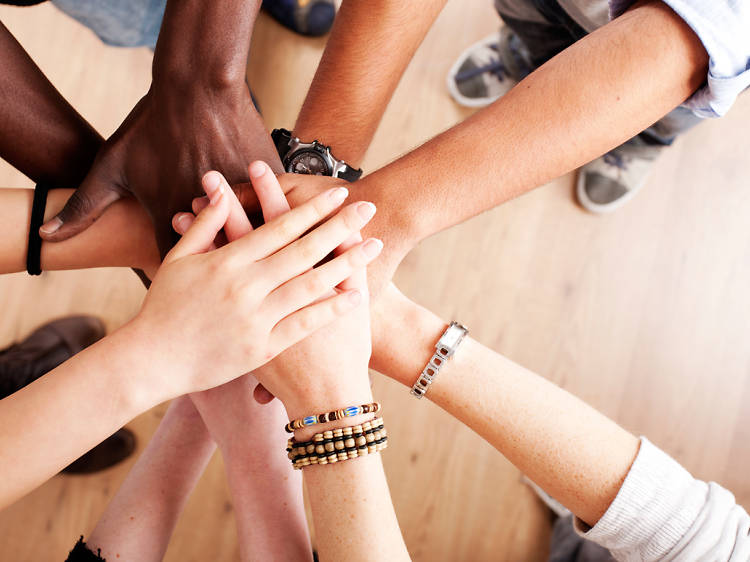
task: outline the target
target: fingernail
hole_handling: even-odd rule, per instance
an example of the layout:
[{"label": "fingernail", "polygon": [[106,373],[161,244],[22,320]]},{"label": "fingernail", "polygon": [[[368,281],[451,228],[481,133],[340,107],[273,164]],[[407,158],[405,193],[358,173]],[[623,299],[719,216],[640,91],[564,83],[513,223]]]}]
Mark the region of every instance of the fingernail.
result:
[{"label": "fingernail", "polygon": [[192,206],[193,211],[196,215],[199,213],[209,205],[209,198],[205,196],[193,199]]},{"label": "fingernail", "polygon": [[361,202],[357,207],[357,211],[363,220],[370,220],[374,215],[376,211],[375,205],[369,202]]},{"label": "fingernail", "polygon": [[62,226],[63,222],[59,217],[55,217],[40,227],[40,232],[47,234],[51,234],[57,231]]},{"label": "fingernail", "polygon": [[213,171],[207,173],[204,177],[204,188],[209,198],[211,205],[216,205],[221,198],[224,191],[224,187],[221,175],[217,172]]},{"label": "fingernail", "polygon": [[362,246],[362,250],[366,257],[371,259],[376,257],[382,250],[383,246],[383,243],[380,239],[373,238],[366,241]]},{"label": "fingernail", "polygon": [[176,229],[179,234],[183,234],[187,229],[187,223],[189,219],[189,216],[186,212],[177,216],[175,220],[175,225]]},{"label": "fingernail", "polygon": [[329,196],[334,202],[334,203],[338,204],[344,201],[347,197],[349,193],[348,189],[342,187],[334,188],[329,191]]},{"label": "fingernail", "polygon": [[349,293],[348,298],[349,302],[354,306],[356,306],[360,304],[362,299],[362,297],[361,293],[357,290],[354,290]]},{"label": "fingernail", "polygon": [[266,171],[266,164],[260,161],[257,161],[252,163],[249,167],[249,174],[251,178],[259,178],[263,176]]}]

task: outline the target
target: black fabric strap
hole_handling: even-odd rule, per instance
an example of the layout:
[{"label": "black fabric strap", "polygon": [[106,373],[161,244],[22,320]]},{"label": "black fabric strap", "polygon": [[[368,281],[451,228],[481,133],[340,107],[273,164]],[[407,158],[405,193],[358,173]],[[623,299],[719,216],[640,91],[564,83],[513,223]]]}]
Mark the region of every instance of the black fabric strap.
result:
[{"label": "black fabric strap", "polygon": [[48,184],[40,183],[35,187],[31,214],[27,252],[27,272],[31,275],[41,275],[41,250],[42,240],[39,234],[39,229],[43,223],[48,192],[51,188]]},{"label": "black fabric strap", "polygon": [[362,169],[353,169],[348,164],[346,170],[339,172],[338,177],[352,183],[356,181],[361,177],[363,172]]}]

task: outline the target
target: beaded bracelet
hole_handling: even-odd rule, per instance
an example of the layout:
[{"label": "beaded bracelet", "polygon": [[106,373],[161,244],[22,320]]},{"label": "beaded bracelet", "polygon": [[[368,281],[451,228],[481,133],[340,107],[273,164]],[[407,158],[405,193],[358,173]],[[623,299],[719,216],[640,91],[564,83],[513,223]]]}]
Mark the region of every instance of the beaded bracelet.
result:
[{"label": "beaded bracelet", "polygon": [[324,423],[368,413],[378,413],[382,407],[379,402],[357,406],[352,406],[322,414],[308,416],[291,421],[284,426],[287,433],[292,433],[297,429],[322,423]]},{"label": "beaded bracelet", "polygon": [[301,469],[307,466],[316,464],[323,465],[332,464],[379,452],[387,448],[387,432],[383,424],[382,418],[377,418],[371,421],[355,426],[330,430],[314,435],[311,441],[303,442],[296,442],[293,438],[288,441],[288,455],[295,469]]}]

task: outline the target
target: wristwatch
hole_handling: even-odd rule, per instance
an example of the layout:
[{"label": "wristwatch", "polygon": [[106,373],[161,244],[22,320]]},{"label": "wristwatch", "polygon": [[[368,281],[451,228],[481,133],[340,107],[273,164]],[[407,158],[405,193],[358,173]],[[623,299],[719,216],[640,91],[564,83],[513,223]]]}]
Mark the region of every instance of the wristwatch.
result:
[{"label": "wristwatch", "polygon": [[354,169],[342,160],[338,160],[333,156],[329,147],[322,144],[315,140],[311,143],[301,142],[299,138],[293,137],[291,132],[285,129],[274,129],[271,135],[285,170],[292,173],[329,176],[353,182],[359,179],[363,173],[361,169]]}]

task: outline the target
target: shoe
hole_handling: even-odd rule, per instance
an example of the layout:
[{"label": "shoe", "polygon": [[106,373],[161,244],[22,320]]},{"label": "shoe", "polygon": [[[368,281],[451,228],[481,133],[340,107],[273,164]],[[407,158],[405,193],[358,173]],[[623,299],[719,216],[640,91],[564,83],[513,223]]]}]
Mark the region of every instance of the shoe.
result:
[{"label": "shoe", "polygon": [[269,14],[286,27],[300,34],[310,36],[322,36],[329,32],[333,24],[336,13],[335,5],[332,0],[263,0],[262,6]]},{"label": "shoe", "polygon": [[100,471],[116,465],[130,456],[136,448],[136,438],[132,431],[126,428],[122,428],[62,470],[61,473],[72,474],[88,474]]},{"label": "shoe", "polygon": [[475,108],[489,105],[504,95],[533,70],[527,51],[518,36],[505,25],[500,32],[487,37],[466,49],[460,56],[449,72],[447,79],[447,87],[454,100],[461,105]]},{"label": "shoe", "polygon": [[55,368],[74,355],[102,338],[106,332],[103,323],[95,317],[81,316],[73,316],[53,321],[37,329],[23,341],[0,351],[0,400],[26,386]]},{"label": "shoe", "polygon": [[584,208],[592,213],[603,214],[612,212],[634,197],[645,184],[655,161],[666,145],[655,145],[646,143],[637,136],[629,141],[579,169],[576,190],[577,199]]},{"label": "shoe", "polygon": [[[104,325],[98,318],[87,316],[72,316],[53,321],[39,328],[24,340],[0,351],[0,400],[23,388],[57,367],[65,361],[102,338],[106,333]],[[128,429],[121,429],[64,469],[65,473],[91,473],[117,464],[132,454],[136,445],[135,436]]]}]

